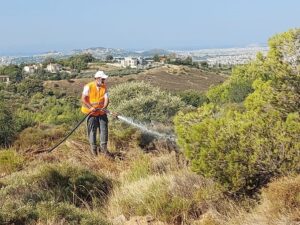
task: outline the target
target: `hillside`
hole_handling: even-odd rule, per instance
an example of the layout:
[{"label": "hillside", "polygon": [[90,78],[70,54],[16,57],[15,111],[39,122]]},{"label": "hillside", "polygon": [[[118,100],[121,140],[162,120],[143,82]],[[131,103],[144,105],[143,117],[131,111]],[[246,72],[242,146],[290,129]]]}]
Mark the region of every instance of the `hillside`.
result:
[{"label": "hillside", "polygon": [[[0,84],[0,224],[35,225],[109,225],[144,225],[148,224],[169,225],[298,225],[300,220],[300,85],[299,49],[300,29],[293,29],[270,38],[269,43],[270,50],[266,56],[258,54],[255,60],[247,64],[235,67],[229,77],[206,73],[201,70],[183,66],[165,66],[128,75],[109,77],[110,101],[109,110],[119,113],[119,119],[109,115],[109,134],[108,147],[112,157],[102,153],[91,155],[85,122],[61,145],[53,151],[48,150],[65,137],[83,116],[80,112],[80,95],[83,85],[93,78],[47,81],[31,77],[21,77],[20,68],[14,65],[4,68],[17,78],[9,84]],[[88,73],[93,74],[96,68],[88,68]]]},{"label": "hillside", "polygon": [[[115,76],[109,77],[108,84],[109,87],[113,87],[121,83],[136,81],[143,81],[149,83],[154,86],[161,88],[161,89],[173,92],[182,91],[190,89],[195,90],[201,92],[207,91],[210,86],[219,84],[223,82],[228,76],[224,75],[215,74],[211,72],[202,71],[202,70],[185,66],[165,65],[165,66],[144,71],[138,74],[129,75],[123,76]],[[67,93],[72,94],[79,96],[81,92],[84,85],[89,81],[93,80],[92,76],[96,70],[91,69],[89,72],[91,78],[85,78],[68,80],[54,81],[47,81],[43,84],[47,90],[63,90]],[[103,67],[104,71],[110,71],[114,69],[110,67]]]}]

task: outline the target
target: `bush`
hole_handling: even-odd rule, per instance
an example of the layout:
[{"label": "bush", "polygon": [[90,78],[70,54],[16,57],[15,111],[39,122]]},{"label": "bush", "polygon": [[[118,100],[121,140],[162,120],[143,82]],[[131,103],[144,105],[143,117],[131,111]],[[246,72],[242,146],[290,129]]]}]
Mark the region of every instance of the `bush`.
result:
[{"label": "bush", "polygon": [[187,90],[180,93],[179,92],[179,96],[183,102],[187,105],[192,105],[190,106],[198,107],[208,102],[208,99],[205,94],[198,92],[194,90]]},{"label": "bush", "polygon": [[184,106],[184,103],[177,97],[171,95],[157,88],[143,82],[132,82],[121,84],[111,89],[110,94],[111,105],[110,106],[112,110],[118,112],[122,115],[127,116],[140,121],[150,121],[167,122],[171,122],[172,118],[179,109]]},{"label": "bush", "polygon": [[55,165],[46,167],[40,169],[40,173],[35,176],[31,178],[30,182],[35,183],[39,189],[43,190],[47,190],[44,196],[34,196],[33,194],[33,199],[37,197],[47,200],[52,199],[58,202],[65,201],[73,204],[77,206],[88,204],[92,205],[93,197],[94,199],[98,198],[100,202],[104,202],[112,186],[110,181],[105,178],[96,175],[84,169],[80,169],[71,167],[64,165]]},{"label": "bush", "polygon": [[[175,119],[175,125],[179,144],[184,150],[186,157],[190,159],[193,170],[200,174],[214,179],[220,183],[232,194],[252,194],[267,183],[272,177],[300,172],[300,160],[299,156],[300,140],[300,118],[299,114],[300,108],[300,90],[299,85],[300,79],[299,72],[293,69],[292,65],[284,60],[286,46],[293,46],[293,42],[298,44],[300,29],[287,32],[270,40],[270,50],[266,59],[259,54],[256,61],[247,65],[238,68],[231,78],[228,83],[212,89],[208,92],[208,97],[213,103],[204,105],[194,112],[178,114]],[[247,91],[247,81],[251,82],[253,92]],[[245,84],[242,89],[236,88],[234,84]],[[295,53],[294,57],[300,57]],[[240,104],[233,104],[235,102]]]},{"label": "bush", "polygon": [[144,71],[143,69],[125,68],[127,69],[122,69],[107,71],[107,74],[110,76],[122,76],[120,77],[133,74],[137,74]]},{"label": "bush", "polygon": [[65,127],[61,126],[56,127],[43,125],[39,125],[41,126],[30,127],[25,129],[19,134],[18,138],[15,142],[16,147],[23,150],[30,149],[46,147],[53,143],[53,142],[57,141],[65,136],[67,131]]},{"label": "bush", "polygon": [[73,97],[61,98],[53,96],[49,97],[43,97],[36,94],[31,98],[29,103],[26,108],[24,106],[22,112],[31,114],[35,122],[41,122],[43,123],[59,125],[64,123],[70,125],[76,124],[76,122],[80,120],[83,116],[79,109],[79,100]]},{"label": "bush", "polygon": [[170,223],[178,222],[179,223],[184,220],[199,216],[207,210],[208,205],[212,204],[221,197],[221,193],[213,183],[202,178],[194,174],[186,173],[179,173],[181,174],[171,175],[150,176],[135,182],[126,184],[116,191],[112,197],[109,205],[111,214],[116,215],[122,214],[128,217],[135,215],[143,216],[148,215],[153,215],[156,219]]},{"label": "bush", "polygon": [[105,202],[112,188],[112,182],[100,174],[94,173],[87,170],[78,165],[74,166],[70,166],[66,164],[54,164],[41,166],[32,171],[27,171],[12,175],[4,180],[4,186],[0,190],[0,220],[1,224],[8,223],[28,224],[29,222],[40,221],[58,223],[62,221],[68,221],[68,224],[105,224],[98,213],[90,213],[86,211],[98,207],[102,207]]},{"label": "bush", "polygon": [[280,121],[279,111],[272,111],[267,114],[256,113],[250,111],[246,113],[240,113],[233,110],[223,111],[217,111],[213,105],[208,105],[203,107],[197,112],[186,114],[180,114],[175,119],[176,132],[179,136],[178,142],[180,146],[184,148],[186,156],[191,160],[193,170],[207,177],[213,178],[218,181],[232,193],[239,194],[246,193],[251,194],[260,187],[268,182],[270,178],[279,174],[295,173],[300,171],[300,160],[297,156],[300,143],[299,136],[297,135],[300,131],[299,114],[291,114],[286,121]]},{"label": "bush", "polygon": [[21,94],[22,95],[30,96],[34,95],[34,94],[39,92],[43,92],[43,82],[40,80],[29,79],[25,79],[17,85],[17,92]]},{"label": "bush", "polygon": [[71,224],[78,225],[76,224],[85,225],[105,225],[110,223],[104,221],[102,213],[94,212],[90,212],[86,210],[77,208],[71,204],[65,203],[56,203],[52,201],[39,203],[35,206],[29,203],[27,204],[17,201],[8,201],[2,205],[0,213],[0,224],[36,224],[37,222],[40,224]]},{"label": "bush", "polygon": [[253,92],[252,84],[254,80],[253,79],[252,77],[240,77],[240,73],[244,72],[243,68],[236,68],[233,72],[230,78],[222,84],[214,87],[208,90],[207,95],[209,101],[215,103],[219,104],[230,103],[239,103],[243,102],[248,95]]},{"label": "bush", "polygon": [[24,161],[23,157],[19,155],[13,150],[0,150],[0,174],[4,174],[6,175],[14,172],[19,170],[23,168],[23,165]]},{"label": "bush", "polygon": [[0,215],[0,224],[19,224],[21,225],[30,224],[36,221],[38,217],[37,213],[31,203],[26,205],[21,201],[17,199],[6,199],[3,204],[1,200],[0,203],[1,208]]},{"label": "bush", "polygon": [[9,109],[5,103],[0,102],[0,128],[1,126],[0,133],[0,146],[8,147],[11,143],[14,138],[16,132],[15,129],[15,122],[14,120],[12,111]]}]

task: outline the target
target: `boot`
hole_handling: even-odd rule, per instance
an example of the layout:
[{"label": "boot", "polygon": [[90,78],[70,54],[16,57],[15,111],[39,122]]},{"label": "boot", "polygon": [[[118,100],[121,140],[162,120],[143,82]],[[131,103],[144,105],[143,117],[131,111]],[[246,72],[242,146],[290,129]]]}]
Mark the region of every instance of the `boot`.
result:
[{"label": "boot", "polygon": [[102,144],[100,148],[101,152],[102,153],[106,156],[110,158],[113,158],[113,154],[108,151],[107,146],[108,145],[104,144],[103,145]]},{"label": "boot", "polygon": [[96,146],[94,147],[95,146],[91,146],[90,151],[91,149],[91,153],[93,156],[97,156],[98,155],[98,151]]}]

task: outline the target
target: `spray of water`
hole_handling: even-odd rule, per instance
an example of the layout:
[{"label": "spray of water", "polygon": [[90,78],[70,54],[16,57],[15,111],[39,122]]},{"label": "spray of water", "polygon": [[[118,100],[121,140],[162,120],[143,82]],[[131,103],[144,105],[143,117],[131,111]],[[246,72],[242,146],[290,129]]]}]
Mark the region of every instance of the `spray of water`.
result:
[{"label": "spray of water", "polygon": [[156,131],[154,131],[148,128],[146,125],[136,122],[132,119],[127,117],[121,116],[119,114],[118,119],[119,119],[126,123],[131,125],[139,129],[144,132],[152,135],[159,138],[169,139],[173,140],[175,138],[171,136],[166,134],[160,133]]}]

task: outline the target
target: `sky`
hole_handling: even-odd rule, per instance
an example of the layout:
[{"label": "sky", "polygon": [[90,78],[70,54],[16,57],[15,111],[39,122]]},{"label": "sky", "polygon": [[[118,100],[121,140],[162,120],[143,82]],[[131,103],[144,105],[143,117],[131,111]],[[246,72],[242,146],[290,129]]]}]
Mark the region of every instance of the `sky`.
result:
[{"label": "sky", "polygon": [[286,31],[291,28],[300,28],[300,0],[153,0],[149,1],[137,0],[0,0],[0,55],[27,54],[55,51],[67,51],[92,47],[122,48],[132,50],[146,50],[155,48],[172,49],[196,49],[209,48],[240,47],[258,44],[266,44],[268,39],[274,34]]}]

